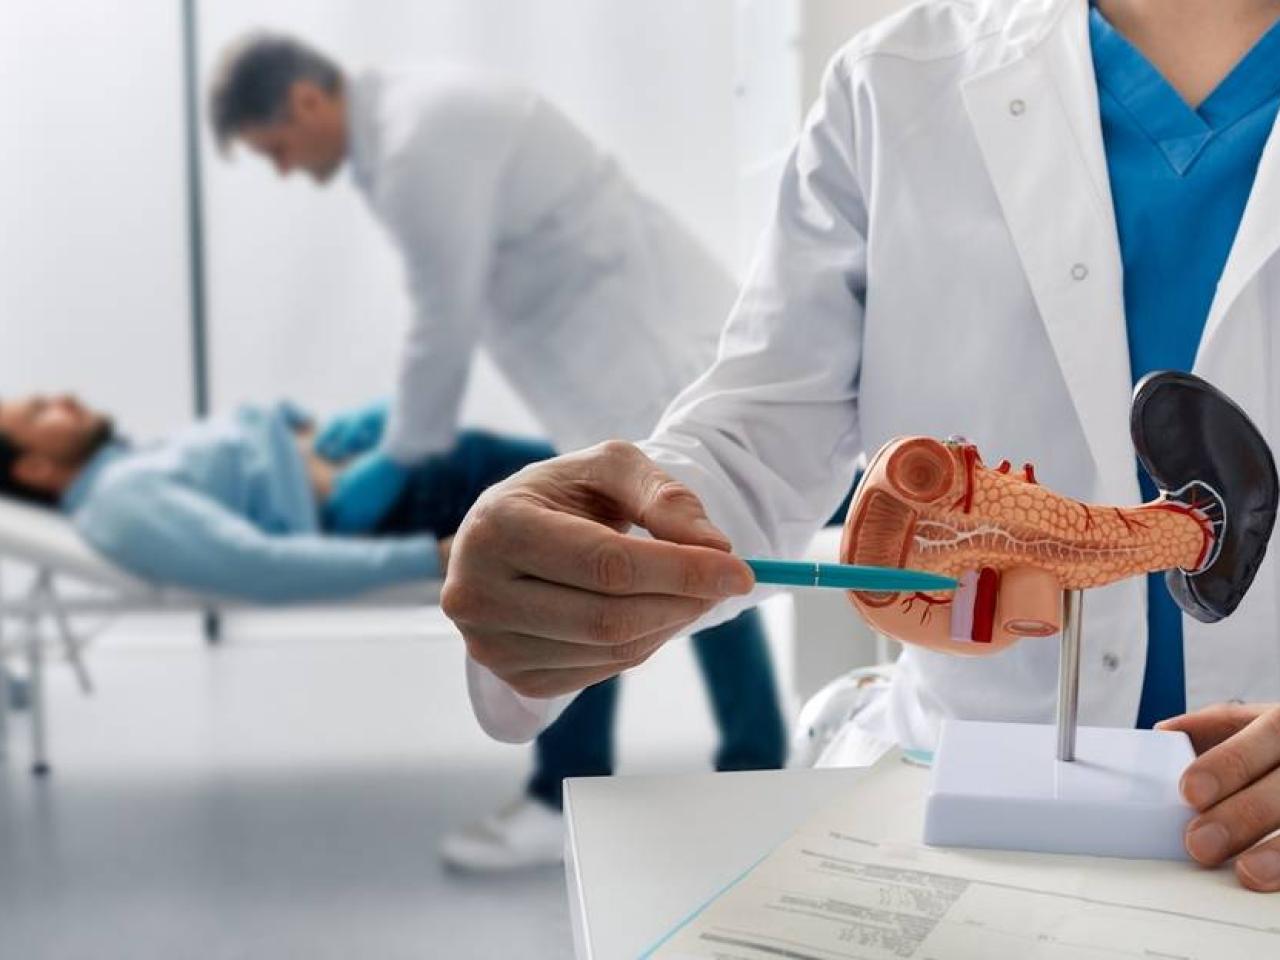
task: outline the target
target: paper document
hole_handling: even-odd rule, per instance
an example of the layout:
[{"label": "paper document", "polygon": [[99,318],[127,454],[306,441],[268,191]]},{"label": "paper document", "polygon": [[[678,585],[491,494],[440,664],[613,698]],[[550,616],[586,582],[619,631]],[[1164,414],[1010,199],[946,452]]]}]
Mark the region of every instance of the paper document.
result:
[{"label": "paper document", "polygon": [[1147,861],[928,847],[919,842],[928,774],[895,753],[883,759],[849,795],[830,805],[728,890],[646,955],[662,960],[1070,960],[1259,960],[1280,958],[1280,899],[1239,888],[1230,869],[1207,871],[1189,862]]}]

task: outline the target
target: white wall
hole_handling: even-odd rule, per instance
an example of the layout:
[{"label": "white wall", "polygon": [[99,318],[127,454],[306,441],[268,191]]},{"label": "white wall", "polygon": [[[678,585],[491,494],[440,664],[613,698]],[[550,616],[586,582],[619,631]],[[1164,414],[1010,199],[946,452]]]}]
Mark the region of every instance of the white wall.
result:
[{"label": "white wall", "polygon": [[739,258],[748,263],[762,230],[772,219],[777,193],[777,184],[803,115],[804,100],[800,86],[802,74],[802,0],[737,0],[737,36],[736,131],[739,192]]},{"label": "white wall", "polygon": [[[266,26],[296,33],[350,65],[411,62],[437,58],[487,65],[538,87],[612,151],[641,185],[669,206],[730,263],[739,257],[737,207],[733,122],[734,8],[732,0],[650,0],[644,3],[592,0],[435,0],[429,4],[406,0],[288,0],[267,6],[247,0],[204,3],[201,27],[205,77],[223,45],[247,29]],[[398,260],[345,176],[324,190],[298,178],[283,183],[260,160],[243,153],[231,164],[222,163],[206,140],[214,404],[287,394],[325,411],[387,391],[407,311]],[[508,429],[533,429],[533,421],[485,363],[473,378],[463,419]]]},{"label": "white wall", "polygon": [[803,119],[818,94],[822,74],[832,55],[857,32],[908,5],[911,0],[737,0],[737,53],[738,65],[736,130],[738,142],[739,218],[739,263],[749,262],[760,233],[773,216],[778,180]]},{"label": "white wall", "polygon": [[806,105],[812,102],[817,95],[822,74],[831,56],[854,34],[875,22],[908,6],[917,0],[803,0],[803,13],[800,42],[803,63],[801,86]]},{"label": "white wall", "polygon": [[0,5],[0,300],[0,396],[28,391],[72,388],[115,413],[125,429],[147,436],[189,419],[191,412],[184,191],[180,28],[175,0],[131,0],[127,7],[110,0],[87,0],[77,3],[6,2]]}]

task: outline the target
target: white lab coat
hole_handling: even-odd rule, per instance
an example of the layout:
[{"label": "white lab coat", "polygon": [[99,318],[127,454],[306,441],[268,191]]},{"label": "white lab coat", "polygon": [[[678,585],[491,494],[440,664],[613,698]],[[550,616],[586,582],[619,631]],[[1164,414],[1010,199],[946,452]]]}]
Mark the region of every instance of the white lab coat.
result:
[{"label": "white lab coat", "polygon": [[[966,435],[987,458],[1035,461],[1040,482],[1087,501],[1130,505],[1140,500],[1127,416],[1131,391],[1119,252],[1088,39],[1086,0],[926,2],[858,36],[835,59],[784,176],[777,209],[713,370],[677,400],[646,448],[665,468],[691,485],[740,552],[796,556],[842,495],[859,457],[899,434]],[[1280,312],[1280,139],[1273,132],[1210,312],[1193,370],[1229,393],[1280,448],[1280,351],[1274,331]],[[1046,722],[1052,720],[1058,652],[1056,639],[1026,640],[999,655],[971,660],[907,647],[890,692],[858,718],[871,732],[923,748],[932,745],[942,716]],[[1277,562],[1274,546],[1235,615],[1213,626],[1184,617],[1187,700],[1190,709],[1220,700],[1280,700]],[[1135,578],[1086,595],[1079,720],[1088,725],[1130,726],[1135,722],[1146,660],[1146,578]],[[503,738],[530,736],[554,714],[560,702],[521,700],[484,670],[471,666],[473,701],[485,727]]]},{"label": "white lab coat", "polygon": [[473,351],[482,344],[537,417],[562,452],[614,437],[646,437],[674,396],[712,362],[721,328],[737,290],[732,277],[673,218],[641,194],[605,155],[548,102],[528,90],[461,67],[441,66],[410,72],[370,72],[355,78],[350,91],[351,161],[356,182],[403,255],[414,307],[383,449],[404,463],[452,445]]}]

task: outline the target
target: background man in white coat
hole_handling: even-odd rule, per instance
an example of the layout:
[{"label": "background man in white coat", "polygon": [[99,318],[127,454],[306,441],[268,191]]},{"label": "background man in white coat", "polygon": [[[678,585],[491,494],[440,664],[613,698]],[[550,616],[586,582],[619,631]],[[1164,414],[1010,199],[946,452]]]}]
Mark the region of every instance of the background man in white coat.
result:
[{"label": "background man in white coat", "polygon": [[[336,459],[364,451],[336,482],[325,518],[332,530],[368,531],[400,493],[412,463],[454,444],[458,415],[474,350],[483,344],[544,426],[557,449],[567,451],[614,436],[638,439],[648,434],[676,393],[710,365],[736,289],[730,276],[670,215],[646,198],[604,153],[551,104],[534,92],[481,73],[445,65],[404,72],[369,71],[350,78],[328,57],[287,36],[252,35],[228,51],[212,87],[211,120],[220,144],[238,140],[272,161],[282,176],[299,169],[324,183],[349,160],[357,185],[403,255],[415,307],[393,401],[332,423],[317,440],[317,451]],[[562,856],[561,783],[565,777],[611,773],[616,682],[603,677],[538,739],[535,768],[525,799],[445,841],[444,858],[459,868],[499,869],[555,860]],[[694,644],[721,733],[717,769],[777,768],[785,759],[786,739],[761,619],[750,609],[734,620],[696,634]]]},{"label": "background man in white coat", "polygon": [[[1127,416],[1133,382],[1157,365],[1187,368],[1227,390],[1275,447],[1280,446],[1280,336],[1280,136],[1273,132],[1280,101],[1280,1],[1259,0],[989,0],[977,3],[925,2],[855,38],[834,60],[782,180],[777,211],[712,369],[685,393],[642,447],[613,442],[536,467],[488,491],[461,528],[442,602],[467,639],[472,700],[482,723],[500,738],[529,737],[559,709],[559,695],[641,663],[666,640],[714,609],[724,617],[754,598],[751,570],[733,553],[797,555],[837,502],[858,459],[898,434],[965,435],[989,456],[1034,461],[1043,482],[1086,502],[1135,503],[1141,494]],[[1113,726],[1157,721],[1188,732],[1201,755],[1183,777],[1183,793],[1199,813],[1188,826],[1187,849],[1206,866],[1238,856],[1236,874],[1253,890],[1280,890],[1280,798],[1280,703],[1280,581],[1273,548],[1236,613],[1215,625],[1164,612],[1141,578],[1091,592],[1086,606],[1080,721]],[[1056,644],[1026,641],[993,657],[957,658],[915,647],[904,650],[890,691],[856,719],[874,734],[931,747],[941,716],[1050,722],[1055,698]],[[610,616],[621,626],[604,638],[583,626]],[[647,528],[653,540],[622,536],[619,519]],[[534,597],[556,615],[534,615]]]}]

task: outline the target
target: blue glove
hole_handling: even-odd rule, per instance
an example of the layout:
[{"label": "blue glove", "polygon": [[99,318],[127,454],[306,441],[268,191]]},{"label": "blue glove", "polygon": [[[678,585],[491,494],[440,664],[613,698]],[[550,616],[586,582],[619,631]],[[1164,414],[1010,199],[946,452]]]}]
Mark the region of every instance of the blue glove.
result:
[{"label": "blue glove", "polygon": [[316,438],[314,445],[315,452],[326,460],[337,462],[362,454],[370,450],[380,442],[388,414],[388,402],[384,400],[335,416],[326,423]]},{"label": "blue glove", "polygon": [[328,530],[340,533],[364,533],[373,530],[391,509],[405,487],[409,474],[409,469],[397,463],[377,449],[360,457],[338,475],[331,494],[325,506],[325,525]]}]

